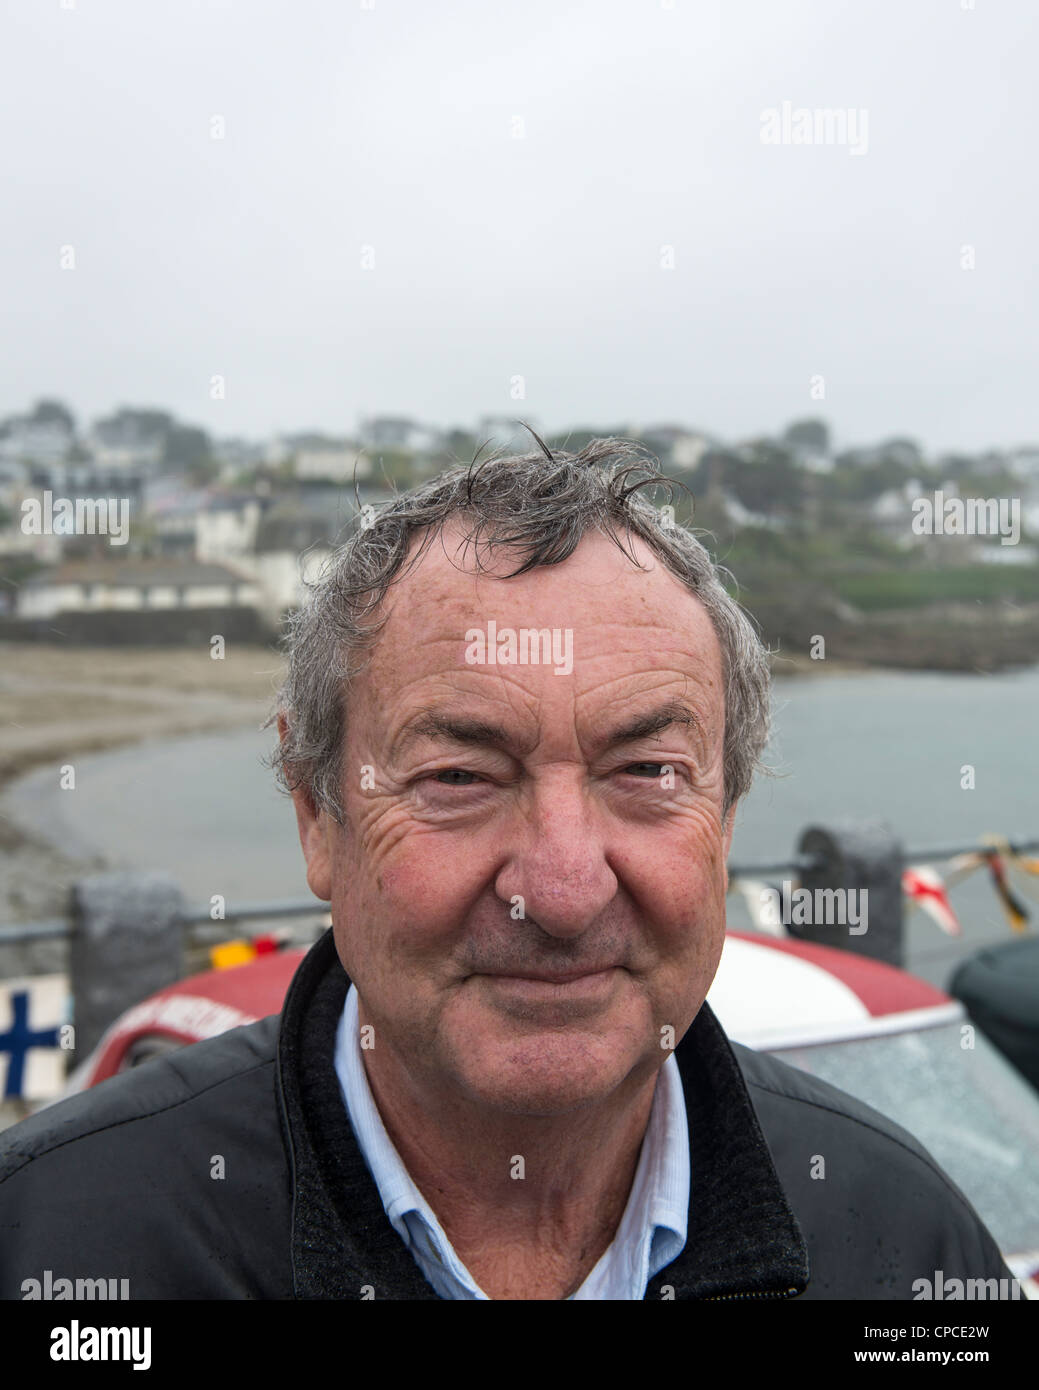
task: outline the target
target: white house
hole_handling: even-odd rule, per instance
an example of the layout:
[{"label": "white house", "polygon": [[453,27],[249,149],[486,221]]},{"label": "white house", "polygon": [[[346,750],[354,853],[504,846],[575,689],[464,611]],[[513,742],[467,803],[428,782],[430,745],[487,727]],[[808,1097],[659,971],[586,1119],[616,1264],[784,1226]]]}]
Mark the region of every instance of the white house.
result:
[{"label": "white house", "polygon": [[266,620],[274,626],[286,611],[299,607],[306,597],[306,585],[315,582],[331,554],[331,547],[323,542],[303,552],[288,549],[280,550],[264,550],[243,558],[242,567],[247,568],[256,582],[260,595],[257,605]]},{"label": "white house", "polygon": [[236,559],[251,552],[255,544],[257,532],[263,508],[259,499],[251,497],[229,498],[211,497],[197,515],[195,535],[195,555],[200,562],[218,562]]},{"label": "white house", "polygon": [[6,433],[0,440],[0,460],[50,466],[63,462],[73,441],[73,436],[64,423],[57,421],[37,421],[29,419],[17,419],[8,422]]},{"label": "white house", "polygon": [[87,445],[97,465],[102,468],[146,473],[156,470],[164,455],[164,440],[160,434],[143,434],[136,422],[124,420],[97,423],[88,436]]},{"label": "white house", "polygon": [[124,562],[71,562],[29,579],[18,589],[15,613],[18,618],[49,619],[70,611],[230,607],[261,608],[261,587],[254,581],[225,566],[177,560],[132,560]]},{"label": "white house", "polygon": [[652,446],[666,452],[668,468],[678,470],[695,470],[706,451],[713,445],[714,441],[704,433],[681,426],[663,424],[643,427],[639,432],[640,436],[649,441]]}]

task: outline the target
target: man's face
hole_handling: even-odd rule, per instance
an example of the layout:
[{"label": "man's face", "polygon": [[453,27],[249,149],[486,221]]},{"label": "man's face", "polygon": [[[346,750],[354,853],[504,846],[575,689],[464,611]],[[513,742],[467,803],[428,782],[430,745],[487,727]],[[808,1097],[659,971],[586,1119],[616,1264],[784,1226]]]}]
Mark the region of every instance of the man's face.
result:
[{"label": "man's face", "polygon": [[[639,571],[607,537],[588,535],[566,562],[502,580],[516,558],[501,551],[490,573],[476,574],[452,523],[385,600],[389,616],[370,663],[350,693],[342,777],[345,825],[314,815],[299,792],[296,801],[311,890],[331,902],[337,952],[360,994],[362,1023],[373,1023],[375,1046],[365,1060],[428,1104],[438,1098],[515,1114],[561,1115],[646,1082],[693,1020],[715,975],[722,946],[732,817],[722,825],[724,704],[720,646],[703,606],[636,539]],[[472,633],[496,629],[555,629],[560,653],[572,633],[572,670],[557,675],[555,664],[470,664]]]}]

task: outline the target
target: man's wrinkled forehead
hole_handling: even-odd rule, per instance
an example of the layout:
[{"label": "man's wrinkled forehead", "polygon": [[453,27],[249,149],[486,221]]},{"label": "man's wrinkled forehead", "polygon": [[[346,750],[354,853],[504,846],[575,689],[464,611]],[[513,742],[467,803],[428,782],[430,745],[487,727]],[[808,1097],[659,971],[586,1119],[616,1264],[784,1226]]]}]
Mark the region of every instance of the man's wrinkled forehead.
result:
[{"label": "man's wrinkled forehead", "polygon": [[568,560],[504,579],[520,562],[515,551],[481,551],[479,570],[460,526],[451,522],[401,580],[391,588],[382,612],[387,617],[364,681],[382,723],[398,705],[436,699],[438,691],[486,693],[488,682],[508,681],[514,691],[537,691],[539,702],[555,703],[624,700],[643,691],[662,691],[685,683],[708,725],[713,725],[723,703],[721,648],[705,608],[637,537],[626,541],[643,568],[637,568],[613,541],[597,532],[585,536]]}]

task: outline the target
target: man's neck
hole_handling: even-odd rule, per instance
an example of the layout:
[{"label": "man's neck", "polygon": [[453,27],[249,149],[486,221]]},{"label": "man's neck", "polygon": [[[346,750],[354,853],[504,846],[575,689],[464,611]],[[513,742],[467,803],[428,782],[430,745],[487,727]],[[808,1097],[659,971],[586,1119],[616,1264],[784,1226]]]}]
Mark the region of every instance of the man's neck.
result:
[{"label": "man's neck", "polygon": [[565,1298],[578,1289],[613,1240],[627,1205],[652,1107],[658,1071],[631,1078],[602,1104],[548,1118],[489,1112],[447,1096],[430,1105],[384,1050],[363,1053],[369,1085],[382,1122],[408,1173],[433,1210],[453,1248],[480,1288],[491,1298]]}]

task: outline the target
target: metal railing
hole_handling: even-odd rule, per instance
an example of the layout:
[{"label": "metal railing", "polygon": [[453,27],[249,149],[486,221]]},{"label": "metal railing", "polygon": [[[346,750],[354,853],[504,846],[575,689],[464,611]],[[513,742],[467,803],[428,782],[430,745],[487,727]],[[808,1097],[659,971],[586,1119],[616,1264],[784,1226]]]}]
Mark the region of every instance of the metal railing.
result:
[{"label": "metal railing", "polygon": [[[210,908],[187,908],[176,916],[176,923],[184,929],[211,928],[207,935],[220,934],[227,923],[284,918],[298,918],[326,913],[330,910],[330,904],[315,899],[305,900],[289,900],[271,903],[249,903],[226,908],[220,917],[214,918]],[[71,937],[75,926],[69,917],[0,926],[0,946],[26,943],[31,941]]]},{"label": "metal railing", "polygon": [[[793,854],[786,860],[754,865],[728,864],[730,878],[759,878],[765,875],[793,868],[801,872],[814,872],[825,866],[825,857],[818,854]],[[899,850],[903,867],[913,864],[927,864],[945,861],[967,854],[974,853],[992,856],[1002,852],[999,846],[985,844],[973,844],[959,847],[941,847],[911,851]],[[1039,838],[1009,840],[1006,846],[1012,854],[1023,854],[1039,850]]]}]

